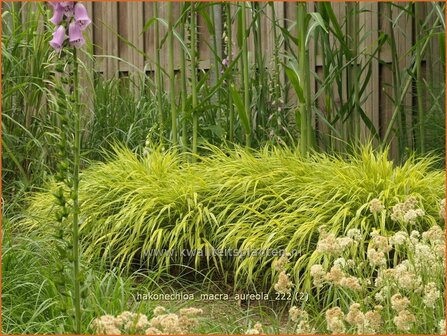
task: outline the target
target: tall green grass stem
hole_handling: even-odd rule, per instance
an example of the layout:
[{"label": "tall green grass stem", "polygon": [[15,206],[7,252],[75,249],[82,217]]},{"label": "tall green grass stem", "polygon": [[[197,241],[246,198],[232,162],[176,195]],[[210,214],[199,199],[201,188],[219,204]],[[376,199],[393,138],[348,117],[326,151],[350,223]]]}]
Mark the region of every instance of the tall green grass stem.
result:
[{"label": "tall green grass stem", "polygon": [[[391,119],[386,130],[383,142],[385,144],[389,143],[393,130],[396,119],[399,115],[399,109],[408,91],[411,86],[413,80],[413,76],[408,76],[406,80],[405,84],[400,94],[399,99],[395,104],[395,107],[393,111]],[[420,48],[420,54],[423,55],[429,44],[430,40],[429,38],[426,38],[424,42]],[[411,73],[415,73],[417,66],[416,61],[411,68]],[[432,26],[437,26],[440,20],[438,16],[437,16]]]},{"label": "tall green grass stem", "polygon": [[[419,133],[418,137],[419,141],[419,152],[424,155],[425,152],[425,125],[424,106],[423,99],[424,101],[423,92],[422,65],[422,54],[418,44],[414,47],[416,47],[416,83],[418,120],[418,129]],[[416,36],[417,40],[424,38],[420,21],[420,7],[418,3],[414,3],[415,24]]]},{"label": "tall green grass stem", "polygon": [[[180,68],[181,84],[181,110],[182,114],[181,118],[182,132],[182,143],[183,151],[186,152],[188,147],[187,126],[187,98],[188,94],[187,87],[187,75],[186,71],[187,71],[185,54],[185,50],[181,47],[180,54],[180,64],[181,70]],[[180,23],[180,35],[182,40],[185,41],[186,36],[185,31],[186,29],[185,24],[187,16],[188,15],[184,15]],[[183,3],[184,9],[185,9],[187,3]]]},{"label": "tall green grass stem", "polygon": [[244,104],[245,112],[248,117],[249,123],[249,128],[245,130],[245,139],[246,147],[251,147],[252,120],[250,104],[250,98],[249,75],[248,52],[248,46],[247,42],[248,38],[248,34],[246,20],[246,6],[245,2],[241,2],[240,7],[242,39],[242,72],[243,82],[244,100]]},{"label": "tall green grass stem", "polygon": [[75,102],[75,118],[74,141],[74,156],[73,179],[73,194],[71,195],[73,202],[72,244],[73,246],[73,275],[74,295],[73,299],[75,318],[75,327],[74,332],[77,334],[81,334],[81,304],[80,281],[80,262],[79,239],[79,216],[80,212],[79,199],[79,183],[80,179],[79,174],[81,154],[81,135],[80,118],[81,106],[79,94],[79,75],[77,51],[76,48],[73,48],[74,80],[74,87],[73,87]]},{"label": "tall green grass stem", "polygon": [[301,137],[300,146],[302,155],[306,155],[311,147],[312,139],[312,103],[311,98],[310,75],[309,56],[306,43],[306,34],[308,29],[307,12],[307,3],[297,3],[298,38],[299,46],[299,61],[298,63],[300,76],[300,80],[303,92],[304,101],[300,102],[301,133]]},{"label": "tall green grass stem", "polygon": [[192,105],[193,129],[192,146],[192,150],[193,154],[197,154],[198,142],[198,115],[196,110],[197,104],[197,57],[196,53],[197,43],[197,14],[195,10],[196,6],[195,2],[191,2],[190,8],[191,18],[190,16],[191,23],[190,28],[191,26],[191,37],[190,41],[191,43],[190,47],[191,61],[191,83]]},{"label": "tall green grass stem", "polygon": [[156,86],[157,108],[158,119],[159,129],[159,140],[161,144],[163,144],[164,130],[164,122],[163,109],[162,98],[163,88],[162,75],[160,51],[161,47],[160,42],[160,36],[159,25],[158,16],[159,18],[158,9],[159,3],[153,2],[154,14],[157,19],[155,23],[155,39],[154,37],[155,51],[156,63],[155,68]]},{"label": "tall green grass stem", "polygon": [[172,2],[168,2],[168,51],[169,73],[169,95],[170,99],[171,121],[171,126],[172,142],[173,146],[177,146],[178,142],[177,135],[177,109],[175,101],[175,82],[174,59],[174,32],[173,34],[174,27],[173,6]]}]

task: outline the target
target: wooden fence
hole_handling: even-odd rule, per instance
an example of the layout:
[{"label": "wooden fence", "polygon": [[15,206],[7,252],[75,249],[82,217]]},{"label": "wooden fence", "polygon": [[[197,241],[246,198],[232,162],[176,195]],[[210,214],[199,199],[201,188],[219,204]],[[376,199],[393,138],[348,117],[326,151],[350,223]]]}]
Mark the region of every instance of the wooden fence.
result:
[{"label": "wooden fence", "polygon": [[[154,17],[154,4],[147,2],[95,2],[87,4],[93,17],[94,27],[90,32],[95,54],[114,55],[124,60],[105,58],[97,63],[97,69],[107,77],[122,73],[133,72],[129,63],[140,69],[153,69],[154,61],[154,29],[149,29],[143,33],[144,23]],[[399,66],[403,70],[408,67],[411,61],[410,49],[415,42],[415,21],[413,17],[402,14],[402,10],[393,6],[391,16],[386,12],[387,4],[378,2],[360,2],[359,26],[363,29],[362,35],[366,36],[359,46],[360,50],[368,48],[376,42],[380,32],[389,32],[390,28],[389,20],[398,18],[394,30]],[[392,96],[392,54],[390,44],[385,44],[379,51],[377,59],[372,62],[372,75],[366,90],[366,99],[363,104],[363,108],[375,126],[383,134],[392,116],[393,104],[389,97]],[[422,68],[431,68],[435,78],[426,78],[434,83],[441,83],[444,79],[443,75],[445,71],[439,61],[439,44],[434,39],[429,48],[428,56],[424,61]],[[202,19],[199,16],[199,65],[203,70],[210,67],[210,50],[207,43],[210,39],[210,35]],[[285,27],[290,26],[296,18],[295,4],[290,2],[274,2],[276,15]],[[267,21],[271,13],[270,7],[266,5],[266,14],[263,18],[262,32],[264,56],[268,61],[273,55],[273,36]],[[322,75],[322,57],[311,42],[310,49],[311,68],[318,74]],[[346,12],[346,3],[338,2],[331,5],[341,23]],[[415,90],[410,90],[403,103],[410,111],[414,110]],[[167,4],[163,2],[159,4],[159,16],[167,19]],[[161,48],[161,62],[167,61],[167,48]],[[422,19],[427,13],[430,4],[426,3],[424,9],[420,14]],[[146,57],[127,44],[125,40],[129,41],[137,48],[145,53]],[[309,11],[314,11],[316,5],[309,1],[308,6]],[[315,79],[311,85],[314,92],[319,89]],[[176,2],[174,12],[178,15],[181,4]],[[249,50],[254,52],[253,39],[250,39]],[[412,113],[407,113],[407,121],[410,127]],[[177,42],[173,49],[179,51],[180,46]],[[166,32],[166,28],[162,26],[161,36]],[[179,64],[178,52],[174,63]],[[403,8],[407,3],[399,3]],[[409,137],[409,144],[413,140]],[[165,62],[162,66],[168,66]]]},{"label": "wooden fence", "polygon": [[[93,44],[93,51],[96,56],[94,67],[107,78],[130,74],[137,69],[150,72],[154,69],[155,59],[155,47],[154,42],[155,30],[153,26],[143,32],[145,24],[154,17],[154,2],[84,2],[92,18],[93,24],[88,30],[88,36]],[[367,37],[359,44],[360,50],[368,48],[377,41],[380,32],[388,32],[393,29],[396,40],[399,68],[406,69],[412,60],[410,50],[415,42],[415,17],[402,14],[403,10],[393,6],[391,17],[387,11],[387,4],[382,2],[360,2],[361,12],[358,16],[358,26],[363,29],[362,35]],[[393,107],[391,99],[393,86],[392,55],[390,44],[385,44],[379,51],[377,57],[372,63],[372,71],[365,95],[366,99],[362,107],[382,135],[391,118]],[[438,41],[433,38],[422,64],[423,69],[431,69],[432,78],[424,78],[433,83],[443,83],[445,71],[439,60],[440,51]],[[198,17],[199,35],[198,45],[199,67],[203,69],[210,69],[211,54],[208,44],[210,34],[202,17]],[[262,44],[267,62],[273,55],[273,39],[271,26],[268,22],[271,12],[270,6],[266,6],[266,14],[262,19]],[[290,2],[274,2],[275,12],[278,20],[286,27],[290,27],[296,17],[295,4]],[[317,74],[322,75],[322,56],[311,41],[310,50],[311,69]],[[341,23],[346,12],[346,2],[336,2],[331,5]],[[404,104],[409,111],[414,110],[415,102],[415,91],[413,88],[405,98]],[[160,17],[167,20],[167,2],[157,2]],[[162,67],[167,67],[167,46],[161,49]],[[179,44],[176,40],[174,47],[176,68],[179,66]],[[426,3],[420,14],[422,19],[427,13],[432,4]],[[179,15],[181,3],[174,3],[174,15]],[[314,11],[316,3],[308,2],[308,11]],[[318,89],[318,83],[313,79],[312,88],[314,94]],[[249,43],[249,50],[254,53],[253,36]],[[390,27],[389,19],[397,19],[395,27]],[[160,33],[162,37],[166,32],[166,27],[161,24]],[[407,120],[410,125],[412,113],[408,113]],[[106,55],[113,55],[117,58],[103,57]],[[404,7],[406,3],[399,2],[400,7]],[[324,124],[317,126],[324,129]]]}]

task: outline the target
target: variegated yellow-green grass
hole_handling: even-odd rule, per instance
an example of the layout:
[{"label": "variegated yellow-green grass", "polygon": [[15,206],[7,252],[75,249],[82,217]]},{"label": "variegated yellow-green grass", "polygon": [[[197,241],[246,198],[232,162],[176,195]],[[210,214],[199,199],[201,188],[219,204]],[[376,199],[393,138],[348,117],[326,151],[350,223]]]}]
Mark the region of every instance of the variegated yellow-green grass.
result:
[{"label": "variegated yellow-green grass", "polygon": [[[310,285],[307,269],[321,258],[314,252],[319,228],[324,225],[332,232],[342,234],[352,228],[361,229],[366,242],[372,229],[378,226],[369,210],[369,200],[379,198],[388,209],[412,195],[416,196],[426,213],[424,220],[404,229],[423,230],[439,222],[439,200],[445,197],[445,172],[433,168],[435,158],[411,158],[398,167],[387,159],[388,152],[376,152],[369,146],[358,149],[354,155],[346,158],[317,153],[305,158],[293,149],[266,147],[256,152],[237,147],[229,151],[208,146],[209,155],[191,164],[185,154],[155,148],[148,156],[142,157],[123,147],[117,146],[107,162],[94,164],[83,172],[80,189],[83,253],[85,260],[101,260],[106,264],[113,264],[125,269],[144,268],[155,269],[160,267],[168,270],[170,264],[176,263],[216,272],[238,286],[246,288],[270,288],[275,276],[271,269],[272,255],[243,257],[211,256],[207,258],[197,255],[193,257],[146,254],[150,250],[167,249],[178,251],[185,249],[209,251],[213,249],[266,250],[300,250],[300,254],[292,258],[294,281],[302,288]],[[21,224],[29,228],[51,228],[53,200],[49,190],[31,195],[28,214]],[[388,214],[383,217],[381,230],[398,231],[404,224],[392,222]]]}]

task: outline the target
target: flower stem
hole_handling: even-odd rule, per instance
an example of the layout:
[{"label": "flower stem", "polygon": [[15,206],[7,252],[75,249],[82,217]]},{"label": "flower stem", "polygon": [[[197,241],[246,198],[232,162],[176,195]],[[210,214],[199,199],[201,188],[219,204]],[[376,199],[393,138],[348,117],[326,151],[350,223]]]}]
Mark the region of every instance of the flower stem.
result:
[{"label": "flower stem", "polygon": [[73,241],[72,243],[73,249],[73,267],[74,279],[73,277],[74,293],[73,302],[75,314],[75,327],[74,331],[76,335],[81,333],[81,319],[80,288],[79,241],[79,212],[80,212],[78,191],[79,189],[79,178],[80,156],[80,110],[79,87],[78,65],[77,52],[76,48],[73,48],[74,82],[74,88],[73,88],[75,103],[74,110],[75,116],[74,143],[74,158],[73,181],[73,192],[71,196],[73,200],[73,225],[72,229],[73,233],[72,237]]}]

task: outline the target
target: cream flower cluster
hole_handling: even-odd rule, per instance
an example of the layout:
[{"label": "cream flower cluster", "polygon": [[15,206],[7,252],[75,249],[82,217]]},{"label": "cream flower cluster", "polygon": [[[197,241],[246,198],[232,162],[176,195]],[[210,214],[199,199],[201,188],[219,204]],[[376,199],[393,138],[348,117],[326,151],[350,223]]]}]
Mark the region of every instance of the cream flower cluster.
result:
[{"label": "cream flower cluster", "polygon": [[273,269],[279,272],[280,272],[278,279],[275,285],[274,286],[275,291],[281,294],[288,294],[290,293],[293,286],[293,284],[290,280],[288,275],[285,270],[289,261],[288,256],[289,258],[290,254],[284,254],[279,258],[273,261],[272,264]]},{"label": "cream flower cluster", "polygon": [[[309,270],[314,286],[320,288],[327,284],[348,288],[354,291],[349,298],[375,291],[374,299],[363,300],[364,310],[360,304],[355,302],[351,304],[347,312],[340,307],[332,307],[325,312],[327,329],[334,334],[355,332],[361,334],[374,334],[383,331],[385,315],[388,322],[387,327],[393,327],[399,332],[407,332],[411,331],[416,322],[416,313],[413,307],[422,307],[422,309],[434,309],[439,306],[443,297],[442,290],[439,280],[443,278],[445,273],[445,232],[440,226],[435,225],[423,233],[415,230],[408,233],[401,230],[388,237],[376,230],[370,233],[371,239],[367,243],[366,256],[366,265],[359,257],[359,248],[345,250],[341,256],[336,254],[342,250],[337,243],[341,238],[323,231],[323,236],[317,246],[317,252],[324,254],[325,263],[312,265]],[[289,318],[293,321],[297,321],[302,311],[295,307],[289,311]],[[411,207],[417,204],[414,198],[410,198],[405,207]],[[444,332],[445,321],[441,320],[439,324],[440,333]],[[361,232],[350,232],[351,239],[356,236],[361,236]],[[326,267],[327,261],[332,259],[333,263]],[[306,313],[305,321],[309,321],[309,317]],[[389,265],[393,264],[393,258],[395,263],[393,269]],[[357,260],[354,264],[351,258]],[[367,306],[375,308],[368,310]],[[362,274],[369,274],[365,278]],[[366,267],[366,273],[362,272]]]},{"label": "cream flower cluster", "polygon": [[263,333],[262,324],[258,322],[253,327],[253,328],[248,329],[245,333],[245,334],[254,335],[261,334]]},{"label": "cream flower cluster", "polygon": [[355,329],[356,333],[363,334],[374,334],[379,331],[383,324],[383,319],[381,313],[384,307],[380,305],[376,305],[374,309],[362,312],[360,303],[353,302],[350,307],[346,315],[339,306],[331,308],[326,311],[326,324],[328,330],[335,334],[345,333],[349,326]]},{"label": "cream flower cluster", "polygon": [[391,297],[391,308],[397,312],[397,316],[394,317],[393,321],[396,326],[398,330],[409,331],[413,325],[416,321],[416,316],[407,309],[410,304],[410,300],[398,293]]},{"label": "cream flower cluster", "polygon": [[335,307],[327,310],[325,314],[326,319],[327,329],[333,333],[334,334],[340,334],[345,333],[346,329],[346,327],[344,321],[345,316],[343,312],[340,307]]},{"label": "cream flower cluster", "polygon": [[282,271],[279,275],[278,281],[277,282],[274,286],[275,291],[281,294],[286,294],[290,293],[293,286],[293,284],[290,280],[288,274],[287,275],[285,271]]},{"label": "cream flower cluster", "polygon": [[374,267],[379,266],[379,267],[386,266],[387,254],[392,248],[389,242],[388,238],[378,234],[379,233],[375,230],[371,233],[371,237],[372,237],[368,246],[367,255],[370,265]]},{"label": "cream flower cluster", "polygon": [[375,198],[371,200],[369,204],[370,206],[369,208],[371,213],[373,213],[373,214],[382,212],[385,208],[381,201],[379,199]]},{"label": "cream flower cluster", "polygon": [[358,278],[348,275],[344,272],[340,266],[336,265],[332,266],[329,272],[325,272],[323,266],[318,264],[314,264],[311,269],[311,276],[313,279],[313,283],[316,287],[320,287],[326,282],[355,291],[361,291],[362,287]]},{"label": "cream flower cluster", "polygon": [[392,209],[391,218],[394,221],[401,221],[408,224],[414,224],[419,217],[423,217],[425,214],[424,210],[416,207],[418,204],[418,199],[414,196],[410,196],[407,200],[401,203],[396,204]]},{"label": "cream flower cluster", "polygon": [[349,237],[337,237],[332,233],[326,233],[323,229],[320,233],[320,238],[317,244],[316,250],[321,253],[331,254],[336,256],[340,255],[350,246],[356,243],[356,241]]},{"label": "cream flower cluster", "polygon": [[91,326],[96,333],[110,335],[133,334],[144,334],[148,335],[161,334],[183,334],[187,333],[198,325],[198,321],[195,317],[203,313],[202,309],[192,308],[181,308],[178,314],[168,313],[164,307],[159,306],[154,309],[153,313],[154,317],[150,320],[143,314],[130,312],[126,311],[117,316],[107,315],[102,316],[93,320]]},{"label": "cream flower cluster", "polygon": [[313,334],[315,333],[315,329],[310,326],[309,320],[309,316],[307,312],[295,306],[292,306],[289,311],[289,319],[296,324],[294,332],[297,334]]},{"label": "cream flower cluster", "polygon": [[439,322],[439,334],[444,335],[446,335],[446,321],[444,319]]},{"label": "cream flower cluster", "polygon": [[145,330],[149,326],[149,322],[146,315],[138,313],[134,313],[127,311],[123,311],[119,316],[105,315],[100,317],[93,320],[91,325],[96,333],[104,334],[121,335],[122,331],[126,333],[140,332]]},{"label": "cream flower cluster", "polygon": [[272,266],[275,270],[280,272],[284,270],[289,261],[288,256],[289,258],[290,254],[284,254],[279,258],[275,260],[272,262]]}]

